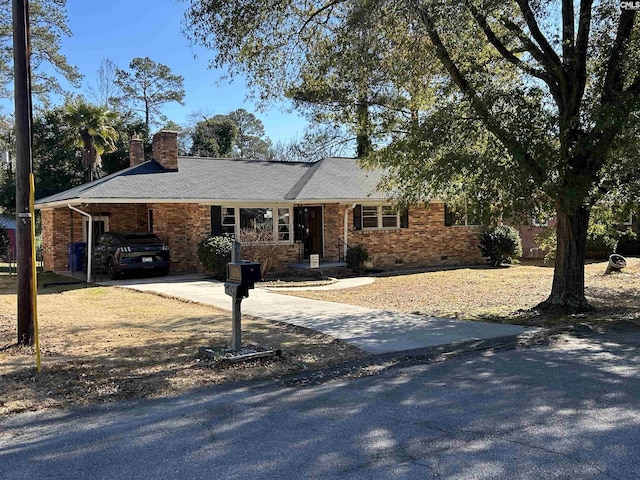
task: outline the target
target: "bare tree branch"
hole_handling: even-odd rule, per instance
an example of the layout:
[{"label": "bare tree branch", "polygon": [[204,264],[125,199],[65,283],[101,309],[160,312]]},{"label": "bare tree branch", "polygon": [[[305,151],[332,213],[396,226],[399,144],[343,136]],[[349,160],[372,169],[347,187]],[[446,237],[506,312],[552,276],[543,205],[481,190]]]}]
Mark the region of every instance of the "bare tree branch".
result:
[{"label": "bare tree branch", "polygon": [[623,91],[623,83],[622,60],[626,52],[625,45],[632,33],[636,11],[634,10],[623,10],[620,16],[617,33],[611,49],[611,55],[608,62],[604,85],[602,95],[602,103],[606,105],[614,105],[616,100],[617,95]]},{"label": "bare tree branch", "polygon": [[519,68],[526,73],[542,80],[548,85],[552,92],[559,92],[558,79],[552,73],[537,69],[528,64],[515,55],[515,53],[509,50],[490,27],[485,17],[476,8],[471,1],[467,0],[466,5],[473,17],[483,30],[488,40],[506,60]]},{"label": "bare tree branch", "polygon": [[303,24],[299,30],[298,29],[297,35],[301,35],[306,28],[317,16],[341,3],[344,3],[345,0],[332,0],[311,13],[307,19]]},{"label": "bare tree branch", "polygon": [[592,16],[591,16],[593,0],[582,0],[581,3],[578,24],[578,31],[575,43],[576,57],[579,65],[586,65],[586,61]]},{"label": "bare tree branch", "polygon": [[524,51],[528,52],[540,65],[544,67],[548,74],[554,79],[557,86],[556,88],[551,88],[551,85],[547,83],[549,85],[551,93],[558,104],[562,104],[562,98],[559,85],[562,73],[562,69],[558,67],[555,63],[545,56],[545,54],[535,43],[522,29],[522,28],[510,19],[506,17],[502,17],[500,20],[504,23],[505,27],[516,34],[518,38],[522,43]]},{"label": "bare tree branch", "polygon": [[575,33],[574,7],[573,0],[562,0],[562,40],[563,58],[566,66],[567,61],[572,62],[574,61]]},{"label": "bare tree branch", "polygon": [[536,19],[530,7],[529,0],[516,0],[517,4],[518,4],[533,38],[540,47],[545,56],[558,71],[562,71],[562,64],[560,59],[555,51],[549,43],[544,35],[541,31]]},{"label": "bare tree branch", "polygon": [[[576,85],[569,100],[569,107],[574,113],[579,111],[586,86],[587,74],[587,54],[591,23],[591,9],[593,0],[582,0],[581,2],[578,23],[578,32],[572,53],[572,57],[571,69]],[[571,17],[573,24],[573,13]]]}]

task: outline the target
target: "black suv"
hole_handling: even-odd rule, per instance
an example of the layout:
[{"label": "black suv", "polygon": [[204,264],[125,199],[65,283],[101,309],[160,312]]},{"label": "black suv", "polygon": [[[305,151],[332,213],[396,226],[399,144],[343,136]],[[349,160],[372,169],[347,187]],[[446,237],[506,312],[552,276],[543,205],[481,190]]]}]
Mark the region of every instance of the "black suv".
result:
[{"label": "black suv", "polygon": [[[169,247],[162,242],[154,233],[123,233],[107,232],[101,235],[93,251],[93,265],[96,270],[106,270],[111,279],[116,279],[122,274],[131,272],[142,273],[154,273],[160,275],[168,275],[170,263]],[[86,273],[87,265],[86,253],[82,267]]]}]

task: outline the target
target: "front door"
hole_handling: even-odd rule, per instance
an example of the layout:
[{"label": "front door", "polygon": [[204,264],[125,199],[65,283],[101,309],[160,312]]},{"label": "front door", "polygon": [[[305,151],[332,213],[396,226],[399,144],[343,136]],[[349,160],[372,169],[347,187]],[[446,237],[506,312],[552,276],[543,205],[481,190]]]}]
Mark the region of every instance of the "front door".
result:
[{"label": "front door", "polygon": [[319,254],[321,259],[323,256],[323,229],[322,206],[304,206],[294,208],[294,213],[296,225],[295,232],[295,241],[300,241],[304,247],[304,258],[308,259],[311,254]]}]

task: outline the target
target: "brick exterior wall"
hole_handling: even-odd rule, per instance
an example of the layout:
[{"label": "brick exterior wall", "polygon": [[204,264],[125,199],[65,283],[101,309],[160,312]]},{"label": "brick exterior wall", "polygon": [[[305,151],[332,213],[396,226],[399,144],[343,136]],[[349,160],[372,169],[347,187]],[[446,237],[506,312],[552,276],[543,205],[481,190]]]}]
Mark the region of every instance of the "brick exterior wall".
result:
[{"label": "brick exterior wall", "polygon": [[61,210],[43,210],[41,214],[42,237],[43,247],[43,265],[45,270],[68,270],[68,265],[66,243],[70,241],[69,222],[64,222],[63,213]]},{"label": "brick exterior wall", "polygon": [[[324,233],[324,258],[337,261],[340,255],[339,252],[340,247],[339,240],[344,241],[344,213],[346,209],[350,209],[351,204],[330,204],[324,206],[323,211]],[[351,219],[349,224],[352,229],[353,220]]]},{"label": "brick exterior wall", "polygon": [[[359,244],[367,247],[375,268],[382,268],[484,263],[478,250],[480,227],[444,226],[444,203],[433,203],[428,207],[412,207],[409,212],[409,228],[384,230],[354,230],[351,204],[326,204],[323,210],[324,232],[324,259],[337,261],[339,257],[339,240],[344,240],[344,215],[346,209],[348,217],[348,244],[353,245]],[[194,204],[136,204],[130,205],[98,204],[84,210],[89,213],[108,217],[108,230],[120,232],[148,232],[148,209],[153,211],[153,231],[171,248],[171,272],[186,272],[203,271],[196,253],[198,243],[211,232],[210,206]],[[84,216],[65,208],[42,211],[42,220],[45,270],[68,270],[67,242],[82,241]],[[286,270],[288,264],[298,262],[299,246],[295,244],[286,244],[277,250],[274,272]]]},{"label": "brick exterior wall", "polygon": [[516,227],[520,235],[522,247],[522,258],[543,258],[546,252],[540,248],[539,244],[536,239],[537,236],[551,230],[555,230],[556,224],[556,219],[550,219],[547,226],[534,226],[533,224],[525,225],[520,225]]},{"label": "brick exterior wall", "polygon": [[353,245],[360,244],[368,250],[374,268],[407,267],[420,267],[442,265],[481,264],[486,262],[480,255],[479,242],[480,226],[444,226],[445,213],[444,203],[434,202],[427,206],[422,205],[409,208],[409,228],[384,230],[353,230],[353,211],[349,211],[349,230],[348,244]]},{"label": "brick exterior wall", "polygon": [[[75,242],[83,242],[83,224],[88,218],[67,208],[60,208],[53,210],[45,210],[41,211],[43,244],[43,260],[45,270],[69,270],[67,244]],[[93,204],[90,208],[80,209],[94,216],[106,217],[109,230],[119,232],[147,232],[147,206],[143,204],[124,205],[102,204]]]},{"label": "brick exterior wall", "polygon": [[197,245],[205,237],[210,234],[210,211],[208,206],[193,204],[156,204],[150,206],[154,213],[154,232],[165,242],[169,245],[171,254],[171,270],[175,272],[186,272],[201,271],[202,267],[197,257]]},{"label": "brick exterior wall", "polygon": [[[298,244],[281,244],[283,245],[278,245],[273,254],[273,265],[269,272],[270,273],[282,273],[287,271],[289,264],[298,262]],[[240,253],[243,260],[249,260],[260,261],[260,258],[251,258],[251,257],[246,250]]]}]

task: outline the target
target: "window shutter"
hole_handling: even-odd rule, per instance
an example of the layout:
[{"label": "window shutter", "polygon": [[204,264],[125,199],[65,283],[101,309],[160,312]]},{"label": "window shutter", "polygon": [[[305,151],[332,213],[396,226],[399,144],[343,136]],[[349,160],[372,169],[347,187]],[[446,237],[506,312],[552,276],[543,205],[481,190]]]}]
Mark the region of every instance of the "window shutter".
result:
[{"label": "window shutter", "polygon": [[449,205],[445,204],[445,209],[444,222],[445,226],[453,226],[453,213],[450,208]]},{"label": "window shutter", "polygon": [[222,235],[222,206],[211,206],[211,235]]},{"label": "window shutter", "polygon": [[408,228],[409,226],[409,212],[408,208],[405,208],[400,211],[400,228]]},{"label": "window shutter", "polygon": [[361,230],[362,228],[362,205],[357,205],[354,209],[353,220],[354,230]]}]

